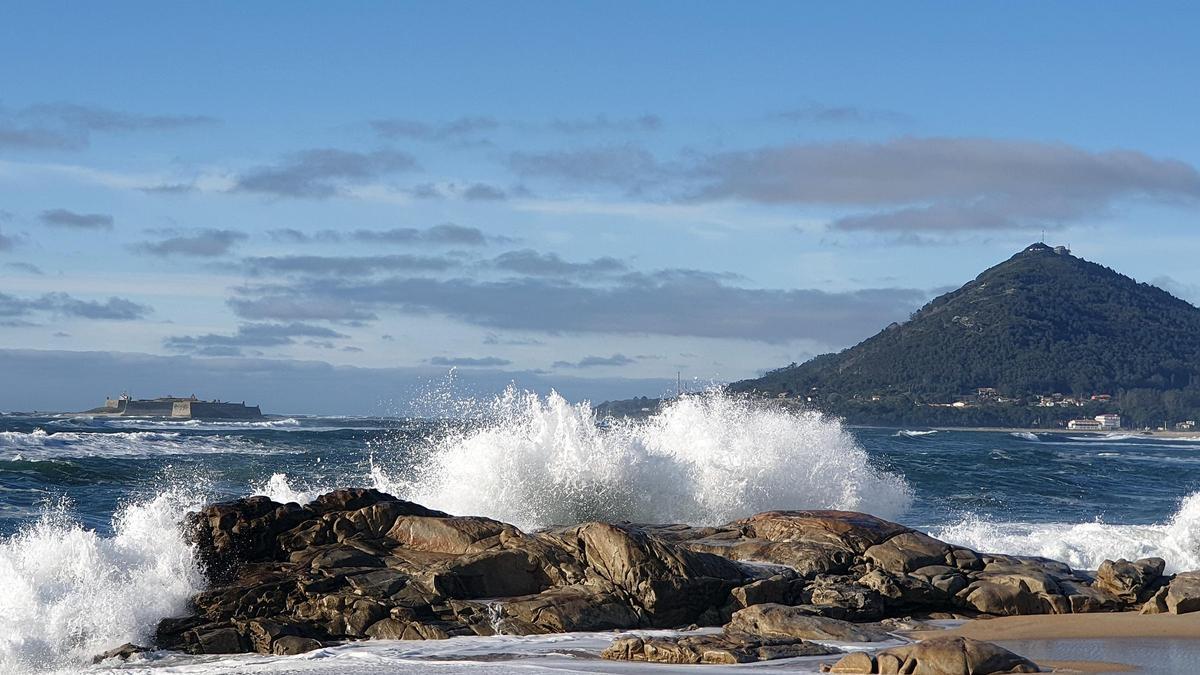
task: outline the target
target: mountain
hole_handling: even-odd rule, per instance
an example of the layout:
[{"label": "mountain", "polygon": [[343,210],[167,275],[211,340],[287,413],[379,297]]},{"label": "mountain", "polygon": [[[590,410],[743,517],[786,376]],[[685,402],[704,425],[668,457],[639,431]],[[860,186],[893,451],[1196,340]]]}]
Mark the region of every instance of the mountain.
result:
[{"label": "mountain", "polygon": [[[1200,414],[1200,310],[1160,289],[1070,254],[1068,250],[1037,243],[984,272],[959,289],[932,300],[903,323],[893,324],[854,347],[775,370],[760,378],[733,383],[729,390],[803,399],[827,411],[859,421],[902,422],[914,417],[944,419],[949,413],[911,410],[916,407],[967,400],[981,388],[993,389],[988,399],[1018,399],[1058,393],[1088,399],[1100,393],[1114,396],[1122,411],[1144,424],[1160,425],[1171,417]],[[1012,419],[982,420],[1009,423]]]}]

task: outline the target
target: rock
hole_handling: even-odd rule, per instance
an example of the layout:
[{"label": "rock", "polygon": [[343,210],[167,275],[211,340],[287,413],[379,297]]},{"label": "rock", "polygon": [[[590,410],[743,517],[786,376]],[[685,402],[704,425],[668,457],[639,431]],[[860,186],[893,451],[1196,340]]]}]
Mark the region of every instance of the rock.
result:
[{"label": "rock", "polygon": [[1131,562],[1122,558],[1116,561],[1105,560],[1097,571],[1094,588],[1108,593],[1127,605],[1131,605],[1145,602],[1157,589],[1165,567],[1165,561],[1161,558],[1146,558]]},{"label": "rock", "polygon": [[891,635],[884,631],[831,618],[808,614],[804,609],[776,604],[760,604],[735,612],[725,628],[727,632],[743,633],[768,638],[786,638],[812,640],[828,640],[850,642],[872,642],[893,639]]},{"label": "rock", "polygon": [[1166,613],[1181,614],[1193,612],[1200,610],[1200,571],[1178,573],[1170,582],[1166,589],[1163,601]]},{"label": "rock", "polygon": [[1035,663],[993,644],[962,637],[934,638],[910,645],[883,650],[873,658],[861,653],[848,655],[826,671],[836,673],[904,673],[910,675],[984,675],[1000,673],[1035,673],[1041,671]]},{"label": "rock", "polygon": [[742,608],[765,603],[777,603],[788,604],[799,595],[803,588],[803,584],[794,577],[780,574],[764,579],[760,579],[739,587],[732,589],[730,593],[737,608]]},{"label": "rock", "polygon": [[623,599],[614,593],[602,591],[585,585],[577,585],[552,589],[533,596],[504,600],[501,611],[513,633],[542,633],[608,630],[626,628],[639,625],[641,621],[640,614]]},{"label": "rock", "polygon": [[835,673],[877,673],[874,657],[870,654],[865,652],[853,652],[848,654],[830,667],[822,666],[821,671]]},{"label": "rock", "polygon": [[870,561],[888,571],[898,573],[906,573],[930,565],[944,565],[953,559],[950,545],[918,532],[911,531],[896,535],[882,543],[868,548],[864,555]]},{"label": "rock", "polygon": [[191,598],[190,616],[161,620],[156,633],[156,647],[200,654],[236,652],[289,653],[356,639],[440,639],[461,635],[520,634],[729,624],[724,632],[669,642],[627,643],[626,652],[639,658],[737,662],[812,651],[805,639],[885,639],[879,630],[851,624],[907,615],[1017,614],[1111,610],[1153,594],[1146,611],[1193,611],[1200,594],[1186,574],[1164,587],[1159,564],[1151,560],[1108,564],[1094,580],[1052,560],[976,553],[873,516],[843,511],[770,511],[715,527],[594,522],[534,533],[488,518],[451,516],[371,489],[328,492],[307,505],[277,503],[261,496],[212,505],[186,517],[187,532],[208,579],[208,589]]},{"label": "rock", "polygon": [[813,606],[819,614],[840,620],[866,622],[879,620],[884,617],[885,610],[883,598],[878,591],[860,584],[827,579],[819,579],[805,591],[807,604]]},{"label": "rock", "polygon": [[283,656],[300,654],[322,648],[322,643],[314,639],[291,635],[279,637],[273,644],[271,654]]},{"label": "rock", "polygon": [[589,573],[629,596],[643,613],[650,627],[669,627],[698,622],[707,610],[724,605],[731,589],[751,580],[745,568],[725,558],[711,554],[695,552],[669,544],[633,527],[595,522],[557,532],[559,539],[584,562]]},{"label": "rock", "polygon": [[795,657],[840,654],[840,650],[801,640],[772,640],[723,632],[712,635],[661,637],[619,637],[600,654],[603,659],[681,664],[735,664]]},{"label": "rock", "polygon": [[127,643],[107,651],[94,657],[91,663],[98,664],[109,659],[116,659],[122,661],[128,660],[133,655],[150,651],[150,649],[130,643]]},{"label": "rock", "polygon": [[240,633],[232,627],[223,627],[210,630],[195,632],[195,654],[222,654],[243,652],[248,650],[243,643]]}]

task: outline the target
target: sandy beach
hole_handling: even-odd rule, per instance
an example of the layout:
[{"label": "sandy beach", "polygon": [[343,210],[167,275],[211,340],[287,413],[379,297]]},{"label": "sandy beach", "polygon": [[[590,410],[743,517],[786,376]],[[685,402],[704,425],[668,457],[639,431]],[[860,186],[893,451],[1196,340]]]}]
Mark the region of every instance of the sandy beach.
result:
[{"label": "sandy beach", "polygon": [[1200,613],[1144,615],[1132,612],[1079,614],[1015,616],[973,620],[955,628],[912,632],[911,636],[919,638],[954,635],[994,642],[1035,660],[1042,667],[1064,672],[1108,673],[1138,671],[1147,672],[1180,672],[1178,668],[1157,671],[1153,663],[1163,667],[1200,662]]}]

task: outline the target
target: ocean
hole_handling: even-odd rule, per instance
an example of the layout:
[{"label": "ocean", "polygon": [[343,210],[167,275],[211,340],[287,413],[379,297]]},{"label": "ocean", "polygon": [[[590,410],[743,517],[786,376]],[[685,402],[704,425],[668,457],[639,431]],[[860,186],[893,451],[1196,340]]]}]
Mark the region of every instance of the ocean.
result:
[{"label": "ocean", "polygon": [[[486,515],[530,529],[594,519],[715,524],[769,509],[832,508],[866,511],[975,549],[1052,557],[1091,570],[1106,558],[1162,556],[1174,571],[1200,568],[1200,441],[1124,434],[1079,435],[851,428],[813,414],[795,415],[719,395],[685,397],[648,420],[597,424],[589,406],[512,390],[490,400],[443,400],[438,413],[422,418],[281,417],[253,423],[0,415],[0,673],[94,670],[90,656],[128,641],[146,643],[159,619],[185,613],[187,598],[202,587],[201,576],[176,525],[184,513],[210,501],[260,494],[300,503],[337,486],[370,486],[455,514]],[[159,653],[120,668],[140,672],[529,672],[625,672],[638,667],[590,658],[613,637],[607,634],[457,639],[434,643],[360,643],[293,657],[194,657]],[[816,661],[801,660],[783,669],[813,671]],[[694,672],[694,668],[655,667],[655,672]]]}]

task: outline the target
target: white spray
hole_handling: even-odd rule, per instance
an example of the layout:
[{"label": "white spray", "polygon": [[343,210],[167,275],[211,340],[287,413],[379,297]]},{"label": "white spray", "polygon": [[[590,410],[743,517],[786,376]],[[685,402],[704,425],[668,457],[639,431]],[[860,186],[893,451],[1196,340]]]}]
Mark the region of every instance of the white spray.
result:
[{"label": "white spray", "polygon": [[588,403],[571,404],[556,394],[544,397],[511,389],[488,403],[488,412],[477,426],[448,430],[435,440],[413,475],[396,476],[377,465],[371,469],[376,487],[454,514],[485,515],[530,529],[594,519],[715,524],[769,509],[828,508],[860,510],[895,518],[906,510],[912,498],[903,478],[872,467],[865,452],[839,423],[814,413],[792,413],[717,393],[681,397],[646,421],[616,421],[601,427]]}]

